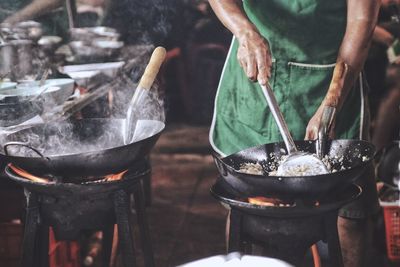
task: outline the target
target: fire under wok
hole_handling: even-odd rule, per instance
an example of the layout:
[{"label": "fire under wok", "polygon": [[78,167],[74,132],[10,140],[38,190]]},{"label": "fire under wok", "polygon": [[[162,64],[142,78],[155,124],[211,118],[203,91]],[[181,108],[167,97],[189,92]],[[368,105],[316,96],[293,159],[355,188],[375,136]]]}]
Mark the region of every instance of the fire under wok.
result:
[{"label": "fire under wok", "polygon": [[62,177],[63,181],[74,180],[90,180],[98,176],[117,173],[133,167],[147,156],[165,127],[164,123],[156,120],[148,121],[143,132],[138,134],[138,138],[125,146],[123,141],[124,125],[125,119],[81,119],[37,125],[2,137],[2,149],[1,153],[7,161],[37,176],[45,176]]},{"label": "fire under wok", "polygon": [[[291,197],[319,197],[327,193],[335,190],[339,190],[355,181],[372,162],[375,152],[374,146],[368,142],[357,140],[332,140],[327,142],[326,154],[329,158],[331,167],[334,171],[330,173],[322,175],[306,176],[274,176],[270,174],[279,163],[276,159],[287,153],[285,149],[284,143],[272,143],[249,148],[223,158],[214,155],[214,159],[217,167],[226,185],[237,191],[245,196],[267,196],[275,195]],[[300,151],[315,153],[315,141],[295,141],[296,145]],[[244,164],[257,163],[262,166],[262,174],[250,174],[240,170]]]}]

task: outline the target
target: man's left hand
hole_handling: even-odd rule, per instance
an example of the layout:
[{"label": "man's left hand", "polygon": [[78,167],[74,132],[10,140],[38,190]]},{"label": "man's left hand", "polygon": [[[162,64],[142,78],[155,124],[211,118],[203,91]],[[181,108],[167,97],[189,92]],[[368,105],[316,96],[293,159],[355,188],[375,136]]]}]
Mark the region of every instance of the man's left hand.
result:
[{"label": "man's left hand", "polygon": [[[325,104],[323,102],[321,105],[313,116],[310,120],[306,128],[306,131],[304,139],[307,140],[314,140],[318,139],[318,133],[320,126],[323,112]],[[335,119],[334,119],[330,128],[330,132],[328,133],[328,137],[333,140],[335,136],[334,132],[335,124]]]}]

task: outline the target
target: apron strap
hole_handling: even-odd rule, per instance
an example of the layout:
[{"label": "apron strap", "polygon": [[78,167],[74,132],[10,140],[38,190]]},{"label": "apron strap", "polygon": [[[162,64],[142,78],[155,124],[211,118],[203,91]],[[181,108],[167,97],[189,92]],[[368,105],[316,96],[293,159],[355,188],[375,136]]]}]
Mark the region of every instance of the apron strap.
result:
[{"label": "apron strap", "polygon": [[358,86],[360,91],[361,103],[360,118],[359,139],[362,140],[370,140],[370,130],[369,132],[370,124],[370,114],[368,96],[369,87],[366,79],[364,71],[361,71],[359,75],[358,82]]}]

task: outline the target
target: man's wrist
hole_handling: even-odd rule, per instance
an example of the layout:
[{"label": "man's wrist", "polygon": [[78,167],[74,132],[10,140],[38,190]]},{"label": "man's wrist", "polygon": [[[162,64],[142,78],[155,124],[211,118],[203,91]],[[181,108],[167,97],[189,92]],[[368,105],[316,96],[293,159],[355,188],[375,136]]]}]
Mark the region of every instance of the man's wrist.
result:
[{"label": "man's wrist", "polygon": [[248,27],[242,28],[239,30],[234,34],[240,43],[241,42],[244,40],[250,39],[259,38],[261,37],[259,33],[255,27],[249,26]]}]

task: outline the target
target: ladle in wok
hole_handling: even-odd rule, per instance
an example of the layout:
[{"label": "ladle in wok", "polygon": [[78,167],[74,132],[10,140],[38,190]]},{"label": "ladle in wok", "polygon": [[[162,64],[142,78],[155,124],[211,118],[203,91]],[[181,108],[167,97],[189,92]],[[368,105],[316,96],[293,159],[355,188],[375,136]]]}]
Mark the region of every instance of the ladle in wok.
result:
[{"label": "ladle in wok", "polygon": [[127,116],[125,120],[124,139],[124,144],[129,144],[134,140],[140,138],[141,132],[151,131],[153,126],[152,121],[145,120],[141,120],[137,117],[139,113],[137,109],[140,108],[140,105],[148,95],[152,85],[166,56],[166,52],[165,48],[161,47],[157,47],[153,52],[149,62],[144,72],[138,85],[130,102],[128,107]]},{"label": "ladle in wok", "polygon": [[268,84],[265,86],[261,85],[264,94],[274,118],[276,122],[285,144],[288,154],[287,158],[282,161],[279,165],[277,171],[277,176],[298,176],[299,171],[301,167],[301,175],[307,175],[324,174],[329,173],[324,163],[318,158],[316,156],[306,152],[302,152],[298,150],[290,133],[288,127],[280,110],[278,104],[271,88]]},{"label": "ladle in wok", "polygon": [[337,90],[340,89],[340,82],[345,70],[345,66],[344,63],[338,63],[335,69],[333,79],[325,100],[325,106],[320,126],[318,130],[317,153],[318,157],[310,153],[298,151],[298,150],[289,131],[288,127],[280,110],[274,94],[268,83],[266,86],[261,85],[265,97],[282,136],[289,155],[279,165],[277,171],[278,176],[302,176],[326,174],[329,172],[326,166],[321,159],[324,155],[324,149],[327,138],[327,134],[331,127],[336,108]]}]

